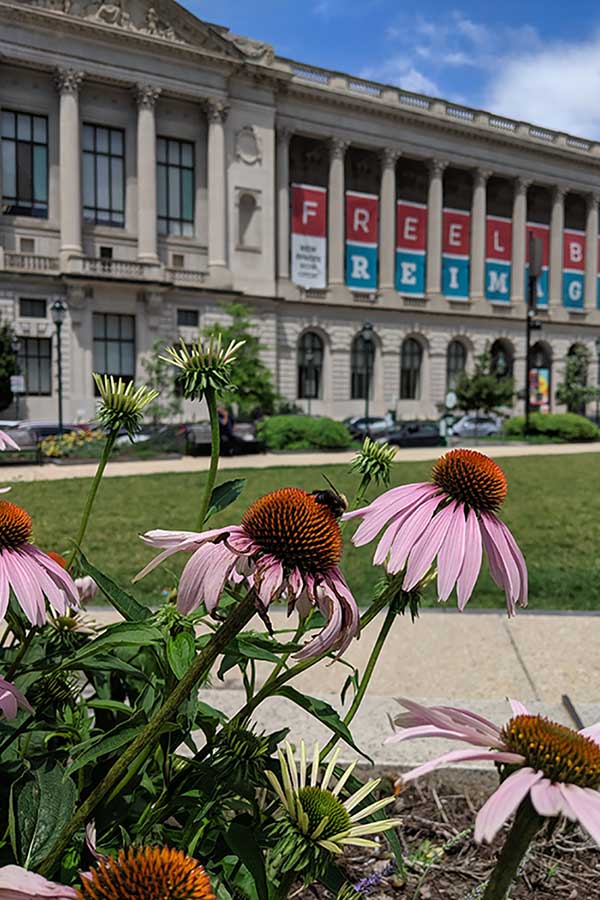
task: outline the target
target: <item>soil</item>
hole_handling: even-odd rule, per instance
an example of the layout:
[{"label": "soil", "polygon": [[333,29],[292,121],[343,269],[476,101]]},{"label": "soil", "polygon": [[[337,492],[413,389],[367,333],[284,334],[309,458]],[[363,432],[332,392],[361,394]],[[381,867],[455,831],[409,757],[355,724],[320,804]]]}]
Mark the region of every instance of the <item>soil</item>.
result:
[{"label": "soil", "polygon": [[[402,817],[403,823],[398,834],[404,850],[406,877],[400,875],[385,841],[381,841],[381,851],[350,848],[340,864],[349,882],[359,888],[361,895],[374,900],[393,898],[400,900],[479,900],[483,895],[482,887],[491,872],[506,833],[502,832],[492,845],[475,845],[472,833],[476,813],[490,793],[477,788],[460,790],[438,781],[437,786],[427,783],[410,785],[398,799],[395,807],[388,807],[387,814]],[[510,894],[510,900],[600,900],[600,850],[578,825],[560,819],[551,834],[545,827],[532,845]],[[324,889],[313,887],[290,894],[298,900],[330,900],[331,895]]]}]

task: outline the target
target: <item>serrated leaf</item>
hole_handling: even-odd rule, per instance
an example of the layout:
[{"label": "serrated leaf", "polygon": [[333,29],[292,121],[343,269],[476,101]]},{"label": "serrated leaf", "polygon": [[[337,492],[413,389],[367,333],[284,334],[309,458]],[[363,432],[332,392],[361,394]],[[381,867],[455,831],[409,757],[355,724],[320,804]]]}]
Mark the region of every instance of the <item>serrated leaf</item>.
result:
[{"label": "serrated leaf", "polygon": [[327,702],[302,693],[286,684],[277,691],[278,695],[286,697],[308,712],[359,753],[373,764],[373,760],[357,746],[348,727],[333,707]]},{"label": "serrated leaf", "polygon": [[53,762],[46,762],[34,767],[14,784],[11,792],[9,818],[10,835],[14,853],[18,863],[29,869],[35,868],[45,857],[56,840],[57,836],[70,819],[76,808],[77,790],[74,783],[60,764]]},{"label": "serrated leaf", "polygon": [[170,667],[177,679],[181,679],[189,668],[196,655],[195,640],[193,635],[190,632],[184,631],[174,636],[169,635],[166,646],[167,659]]},{"label": "serrated leaf", "polygon": [[246,484],[246,479],[242,478],[225,482],[215,487],[212,492],[209,504],[209,508],[205,518],[205,522],[212,516],[226,508],[234,502],[240,495],[244,489]]},{"label": "serrated leaf", "polygon": [[131,622],[144,621],[152,614],[151,610],[141,605],[136,599],[119,587],[114,580],[91,564],[79,550],[79,560],[83,574],[91,576],[114,608],[122,615],[125,620]]}]

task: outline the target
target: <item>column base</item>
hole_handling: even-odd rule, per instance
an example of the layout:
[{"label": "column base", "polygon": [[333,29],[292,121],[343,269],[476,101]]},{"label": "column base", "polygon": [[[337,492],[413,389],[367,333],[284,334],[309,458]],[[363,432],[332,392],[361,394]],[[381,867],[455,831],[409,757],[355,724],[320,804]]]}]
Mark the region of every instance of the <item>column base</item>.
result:
[{"label": "column base", "polygon": [[157,266],[161,265],[159,257],[158,258],[157,254],[152,253],[138,253],[137,257],[137,261],[142,264]]},{"label": "column base", "polygon": [[69,246],[67,245],[62,247],[59,252],[60,266],[61,270],[67,272],[78,273],[82,271],[82,265],[81,261],[82,257],[82,247],[77,245]]}]

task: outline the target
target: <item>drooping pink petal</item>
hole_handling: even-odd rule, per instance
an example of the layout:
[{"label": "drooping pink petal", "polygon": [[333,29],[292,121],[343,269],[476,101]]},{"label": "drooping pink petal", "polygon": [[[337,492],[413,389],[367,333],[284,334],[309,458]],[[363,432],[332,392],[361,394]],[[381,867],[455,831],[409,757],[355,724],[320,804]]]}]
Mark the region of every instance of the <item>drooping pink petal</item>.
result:
[{"label": "drooping pink petal", "polygon": [[64,591],[58,588],[51,577],[42,566],[38,564],[36,560],[26,553],[22,553],[20,557],[21,562],[30,580],[38,583],[42,592],[48,599],[55,610],[61,615],[65,615],[68,608],[67,598]]},{"label": "drooping pink petal", "polygon": [[600,745],[600,721],[579,731],[580,734],[591,739]]},{"label": "drooping pink petal", "polygon": [[493,513],[483,512],[479,515],[482,529],[482,539],[490,565],[492,576],[498,585],[504,587],[509,615],[514,615],[516,611],[516,603],[522,594],[521,579],[519,568],[508,546],[504,531],[498,518]]},{"label": "drooping pink petal", "polygon": [[462,567],[457,580],[457,593],[458,609],[463,612],[472,594],[480,572],[482,557],[482,538],[478,519],[474,510],[469,510],[466,518],[464,543],[465,549]]},{"label": "drooping pink petal", "polygon": [[343,653],[358,632],[360,619],[357,603],[339,568],[335,565],[325,573],[318,587],[313,582],[312,593],[316,598],[322,613],[328,617],[328,624],[316,637],[295,654],[294,658],[301,660],[316,656],[335,648],[339,654]]},{"label": "drooping pink petal", "polygon": [[177,598],[177,610],[183,614],[188,614],[197,608],[203,601],[208,612],[212,614],[218,603],[226,581],[238,558],[223,542],[217,544],[205,543],[193,553],[183,570],[179,584]]},{"label": "drooping pink petal", "polygon": [[544,778],[531,787],[530,797],[532,804],[539,815],[546,817],[555,817],[563,811],[563,798],[558,785],[551,782],[550,779]]},{"label": "drooping pink petal", "polygon": [[156,547],[164,547],[165,549],[146,565],[132,580],[134,584],[162,563],[165,559],[178,552],[192,552],[207,543],[212,542],[221,537],[228,536],[240,530],[238,526],[232,526],[198,533],[190,532],[172,532],[161,530],[150,531],[140,537],[144,542]]},{"label": "drooping pink petal", "polygon": [[361,546],[373,539],[390,519],[396,520],[410,511],[414,511],[426,500],[439,493],[439,487],[425,483],[421,484],[402,486],[408,489],[404,494],[401,500],[395,501],[388,500],[384,503],[378,503],[387,496],[384,494],[370,505],[366,510],[363,521],[353,536],[352,540],[355,546]]},{"label": "drooping pink petal", "polygon": [[589,788],[585,788],[572,784],[560,784],[559,788],[563,797],[575,814],[580,824],[600,847],[600,793],[596,790]]},{"label": "drooping pink petal", "polygon": [[0,619],[4,619],[8,605],[10,593],[10,585],[2,553],[0,551]]},{"label": "drooping pink petal", "polygon": [[71,600],[71,605],[79,607],[79,595],[73,580],[68,572],[47,554],[34,545],[28,544],[20,547],[20,552],[27,554],[43,567],[58,587],[65,592]]},{"label": "drooping pink petal", "polygon": [[448,530],[442,543],[438,556],[438,571],[437,584],[439,601],[446,602],[453,590],[463,565],[465,553],[466,519],[464,506],[457,504],[458,508],[453,516]]},{"label": "drooping pink petal", "polygon": [[481,760],[518,765],[523,763],[523,757],[518,754],[502,751],[489,751],[485,752],[476,748],[466,750],[453,750],[423,764],[407,773],[403,774],[400,780],[404,783],[411,781],[436,769],[445,764]]},{"label": "drooping pink petal", "polygon": [[387,565],[387,572],[394,575],[403,569],[410,551],[432,518],[440,502],[440,498],[436,496],[421,504],[408,519],[401,530],[391,549]]},{"label": "drooping pink petal", "polygon": [[462,515],[462,511],[455,502],[453,502],[437,512],[413,546],[409,554],[407,567],[402,587],[406,591],[412,590],[429,570],[446,536],[458,508],[458,516]]},{"label": "drooping pink petal", "polygon": [[13,438],[4,431],[0,429],[0,451],[3,451],[11,449],[14,450],[20,450],[18,445]]},{"label": "drooping pink petal", "polygon": [[544,777],[542,772],[535,772],[531,767],[523,767],[507,777],[486,802],[479,812],[476,818],[474,838],[477,843],[485,842],[491,842],[507,820],[511,816],[534,785]]},{"label": "drooping pink petal", "polygon": [[364,518],[376,511],[383,524],[390,516],[399,512],[406,506],[410,505],[415,499],[428,496],[435,491],[439,491],[438,487],[429,482],[421,482],[402,485],[388,490],[380,495],[366,507],[344,513],[342,517],[343,522],[357,517]]},{"label": "drooping pink petal", "polygon": [[517,600],[518,604],[522,607],[528,606],[528,573],[525,559],[512,534],[506,525],[502,520],[498,519],[498,523],[506,541],[509,550],[512,555],[518,571],[520,580],[520,588]]},{"label": "drooping pink petal", "polygon": [[398,698],[399,704],[409,711],[399,715],[395,720],[395,724],[405,727],[411,727],[428,724],[446,730],[459,732],[466,736],[474,734],[485,741],[484,745],[501,749],[505,749],[500,739],[500,729],[492,722],[486,718],[466,709],[443,706],[427,706],[406,698]]},{"label": "drooping pink petal", "polygon": [[26,709],[29,713],[35,712],[24,695],[11,683],[0,677],[0,709],[8,720],[15,719],[19,707]]},{"label": "drooping pink petal", "polygon": [[15,865],[9,865],[0,868],[0,900],[42,900],[42,898],[54,898],[54,900],[76,900],[78,895],[76,889],[49,881],[42,876]]},{"label": "drooping pink petal", "polygon": [[15,549],[4,548],[2,552],[3,560],[11,587],[21,608],[33,626],[40,626],[45,623],[46,612],[43,594],[37,582],[31,582],[19,558],[19,551]]},{"label": "drooping pink petal", "polygon": [[433,725],[421,725],[408,728],[404,728],[386,739],[384,743],[389,744],[402,742],[413,739],[430,737],[465,742],[478,746],[489,747],[489,741],[479,735],[475,732],[468,734],[448,729],[437,728]]},{"label": "drooping pink petal", "polygon": [[530,715],[529,710],[525,707],[523,703],[519,701],[514,699],[508,698],[508,701],[511,707],[514,716],[525,715]]},{"label": "drooping pink petal", "polygon": [[262,558],[257,566],[255,581],[258,595],[265,609],[267,608],[280,592],[283,584],[283,566],[280,560],[271,555]]}]

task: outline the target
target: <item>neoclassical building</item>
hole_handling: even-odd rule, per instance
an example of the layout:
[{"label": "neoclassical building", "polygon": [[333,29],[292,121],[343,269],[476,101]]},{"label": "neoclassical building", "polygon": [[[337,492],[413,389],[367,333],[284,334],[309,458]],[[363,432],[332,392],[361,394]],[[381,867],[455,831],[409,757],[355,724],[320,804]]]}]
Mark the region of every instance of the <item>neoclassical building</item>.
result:
[{"label": "neoclassical building", "polygon": [[[88,419],[95,410],[92,370],[130,377],[141,375],[143,357],[156,341],[191,340],[203,326],[224,318],[230,302],[247,302],[280,395],[315,413],[342,417],[363,412],[368,379],[375,413],[394,410],[400,418],[436,416],[458,375],[488,346],[498,373],[513,372],[518,385],[524,386],[527,253],[529,232],[541,239],[543,252],[531,377],[535,402],[556,409],[554,394],[567,353],[577,344],[589,345],[594,360],[589,382],[596,382],[600,332],[599,267],[600,143],[279,57],[271,47],[200,20],[170,0],[0,0],[0,315],[14,324],[27,389],[20,408],[30,418],[56,418],[56,334],[49,308],[59,299],[68,307],[61,335],[66,419]],[[373,325],[373,340],[366,345],[360,332],[366,320]]]}]

